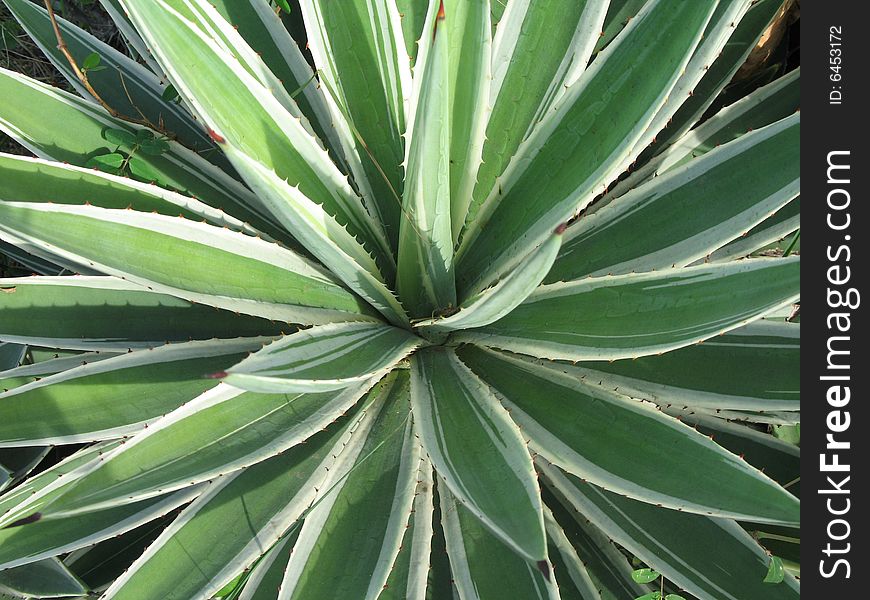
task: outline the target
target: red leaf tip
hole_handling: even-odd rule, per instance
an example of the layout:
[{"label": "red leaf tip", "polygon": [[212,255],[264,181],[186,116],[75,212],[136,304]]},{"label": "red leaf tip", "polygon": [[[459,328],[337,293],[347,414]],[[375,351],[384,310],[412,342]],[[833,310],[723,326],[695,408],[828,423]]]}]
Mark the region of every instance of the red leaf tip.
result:
[{"label": "red leaf tip", "polygon": [[218,144],[222,144],[226,142],[225,138],[213,130],[208,127],[207,132],[211,140]]},{"label": "red leaf tip", "polygon": [[554,233],[556,235],[562,235],[566,231],[568,226],[567,223],[561,223],[555,228]]},{"label": "red leaf tip", "polygon": [[212,379],[222,379],[226,377],[227,377],[228,373],[225,371],[221,371],[217,372],[205,375],[205,378]]}]

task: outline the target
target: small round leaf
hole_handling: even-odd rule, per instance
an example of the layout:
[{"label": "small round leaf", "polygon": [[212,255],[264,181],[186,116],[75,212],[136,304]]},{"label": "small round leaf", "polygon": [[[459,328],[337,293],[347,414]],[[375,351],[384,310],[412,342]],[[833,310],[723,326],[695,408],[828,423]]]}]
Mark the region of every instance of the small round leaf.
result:
[{"label": "small round leaf", "polygon": [[777,584],[783,582],[785,575],[785,571],[782,559],[776,556],[772,556],[767,575],[763,580],[764,583],[768,583]]},{"label": "small round leaf", "polygon": [[103,136],[108,142],[117,146],[123,146],[130,147],[136,144],[137,142],[136,136],[127,130],[119,129],[107,129],[103,132]]},{"label": "small round leaf", "polygon": [[103,155],[95,156],[88,160],[84,166],[97,169],[103,172],[114,174],[118,174],[126,158],[125,156],[119,153],[112,153]]},{"label": "small round leaf", "polygon": [[86,70],[90,70],[94,69],[100,65],[101,61],[100,55],[95,52],[93,52],[86,57],[82,63],[82,68]]},{"label": "small round leaf", "polygon": [[161,155],[169,151],[170,147],[166,141],[161,139],[154,139],[141,143],[140,149],[147,154],[157,156]]},{"label": "small round leaf", "polygon": [[645,584],[654,581],[660,577],[660,573],[650,568],[643,568],[632,571],[631,576],[636,583]]},{"label": "small round leaf", "polygon": [[159,180],[160,174],[148,163],[133,156],[129,162],[129,167],[130,171],[136,178],[150,183]]},{"label": "small round leaf", "polygon": [[136,132],[136,143],[142,144],[154,139],[155,139],[155,135],[151,130],[147,129],[141,129]]}]

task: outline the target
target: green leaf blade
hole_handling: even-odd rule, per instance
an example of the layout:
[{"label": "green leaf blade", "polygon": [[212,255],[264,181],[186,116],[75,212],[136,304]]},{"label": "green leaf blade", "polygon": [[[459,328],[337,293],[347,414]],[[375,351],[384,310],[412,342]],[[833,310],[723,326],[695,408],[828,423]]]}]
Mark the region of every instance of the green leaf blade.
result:
[{"label": "green leaf blade", "polygon": [[285,324],[277,324],[265,319],[240,315],[157,293],[113,277],[63,277],[0,278],[0,339],[46,347],[123,352],[132,349],[160,346],[169,341],[205,340],[212,338],[276,336],[293,328]]},{"label": "green leaf blade", "polygon": [[569,360],[613,360],[643,356],[681,348],[749,323],[774,309],[792,303],[799,295],[800,257],[783,259],[765,259],[720,265],[692,267],[649,273],[587,279],[541,287],[509,315],[486,327],[454,334],[455,342],[470,342],[545,358]]},{"label": "green leaf blade", "polygon": [[434,311],[456,305],[453,265],[453,241],[450,216],[451,190],[451,167],[449,158],[451,145],[449,34],[444,13],[439,13],[433,25],[433,38],[423,64],[417,66],[418,75],[421,79],[416,114],[409,142],[407,170],[399,235],[397,290],[413,316],[431,315]]},{"label": "green leaf blade", "polygon": [[[122,210],[111,210],[90,206],[62,206],[45,204],[1,202],[0,207],[3,223],[0,229],[24,236],[38,244],[51,247],[77,261],[89,263],[103,272],[127,278],[134,282],[196,301],[231,310],[293,322],[311,322],[338,317],[344,311],[352,321],[369,312],[364,304],[309,261],[291,251],[245,235],[182,219]],[[178,256],[184,256],[183,268],[179,269]]]},{"label": "green leaf blade", "polygon": [[[411,400],[414,417],[425,448],[437,472],[444,478],[452,492],[493,533],[516,552],[532,563],[546,559],[546,548],[539,494],[525,443],[519,431],[485,385],[468,370],[449,349],[433,349],[416,353],[412,358]],[[482,463],[489,465],[486,471],[480,471],[475,465]]]},{"label": "green leaf blade", "polygon": [[[684,266],[702,258],[756,225],[790,201],[800,190],[799,155],[800,118],[798,114],[769,127],[747,134],[732,144],[723,146],[628,193],[592,214],[582,217],[569,231],[560,257],[547,277],[548,282],[572,280],[585,276],[649,271],[676,266]],[[735,181],[734,173],[740,173],[739,181]]]},{"label": "green leaf blade", "polygon": [[799,502],[772,480],[696,431],[650,406],[617,394],[605,388],[578,381],[547,364],[509,357],[469,347],[459,355],[477,374],[494,387],[502,401],[538,453],[571,473],[614,492],[682,511],[792,525],[800,521]]},{"label": "green leaf blade", "polygon": [[[545,464],[542,468],[549,486],[553,486],[569,508],[581,511],[596,522],[608,536],[647,563],[653,565],[671,582],[695,596],[731,600],[788,600],[800,598],[799,584],[788,574],[783,585],[773,585],[762,583],[768,568],[769,558],[756,541],[732,521],[678,512],[631,500],[600,489],[561,472]],[[743,575],[735,578],[735,572]]]},{"label": "green leaf blade", "polygon": [[75,485],[42,511],[44,515],[74,515],[150,497],[223,475],[273,456],[304,441],[349,410],[368,389],[371,382],[337,393],[283,395],[245,392],[221,384],[169,414],[107,456],[98,465],[84,469]]},{"label": "green leaf blade", "polygon": [[[78,443],[118,437],[138,433],[150,423],[217,384],[214,380],[204,379],[204,375],[226,368],[244,357],[246,353],[260,348],[269,338],[173,344],[150,350],[143,350],[80,366],[38,380],[0,394],[0,444],[7,446],[31,446],[37,443],[56,444]],[[121,392],[126,400],[119,404],[117,400]]]},{"label": "green leaf blade", "polygon": [[230,368],[223,380],[230,385],[250,391],[265,393],[290,393],[334,391],[371,378],[392,368],[422,343],[421,339],[403,330],[382,325],[362,324],[340,324],[320,326],[298,332],[273,343]]},{"label": "green leaf blade", "polygon": [[[633,145],[643,134],[689,59],[716,3],[704,1],[678,4],[652,2],[638,15],[621,35],[621,42],[610,46],[569,90],[558,105],[525,143],[501,187],[493,190],[472,228],[468,229],[457,254],[458,284],[461,298],[474,294],[508,271],[561,222],[566,221],[604,188],[622,169],[621,165],[634,152]],[[614,97],[622,97],[625,101],[611,102]]]}]

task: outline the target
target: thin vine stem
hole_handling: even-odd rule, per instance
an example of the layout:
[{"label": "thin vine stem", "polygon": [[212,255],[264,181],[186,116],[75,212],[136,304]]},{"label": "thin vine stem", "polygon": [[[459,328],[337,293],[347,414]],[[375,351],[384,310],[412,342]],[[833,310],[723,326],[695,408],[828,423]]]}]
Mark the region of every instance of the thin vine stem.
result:
[{"label": "thin vine stem", "polygon": [[156,125],[146,118],[139,119],[121,114],[104,100],[92,85],[89,80],[86,72],[81,69],[67,46],[50,0],[43,0],[57,41],[57,48],[65,57],[77,79],[81,82],[87,91],[111,116],[124,121],[148,127],[164,135],[168,135],[162,128]]}]

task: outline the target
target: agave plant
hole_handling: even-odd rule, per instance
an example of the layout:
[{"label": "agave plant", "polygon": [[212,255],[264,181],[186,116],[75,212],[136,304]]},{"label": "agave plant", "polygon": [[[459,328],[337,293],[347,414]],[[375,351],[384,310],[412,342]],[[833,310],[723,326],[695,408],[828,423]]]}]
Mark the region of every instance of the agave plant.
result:
[{"label": "agave plant", "polygon": [[103,0],[131,50],[132,59],[28,0],[2,1],[78,92],[78,96],[6,70],[0,71],[0,128],[37,156],[0,155],[0,239],[11,266],[40,276],[0,278],[0,462],[5,466],[0,512],[0,587],[22,597],[93,595],[115,599],[549,599],[618,600],[638,598],[797,599],[798,449],[767,432],[798,421],[799,325],[786,318],[799,296],[799,258],[755,254],[799,227],[798,71],[743,90],[742,97],[722,108],[725,87],[782,5],[777,0],[469,0],[152,0]]}]

